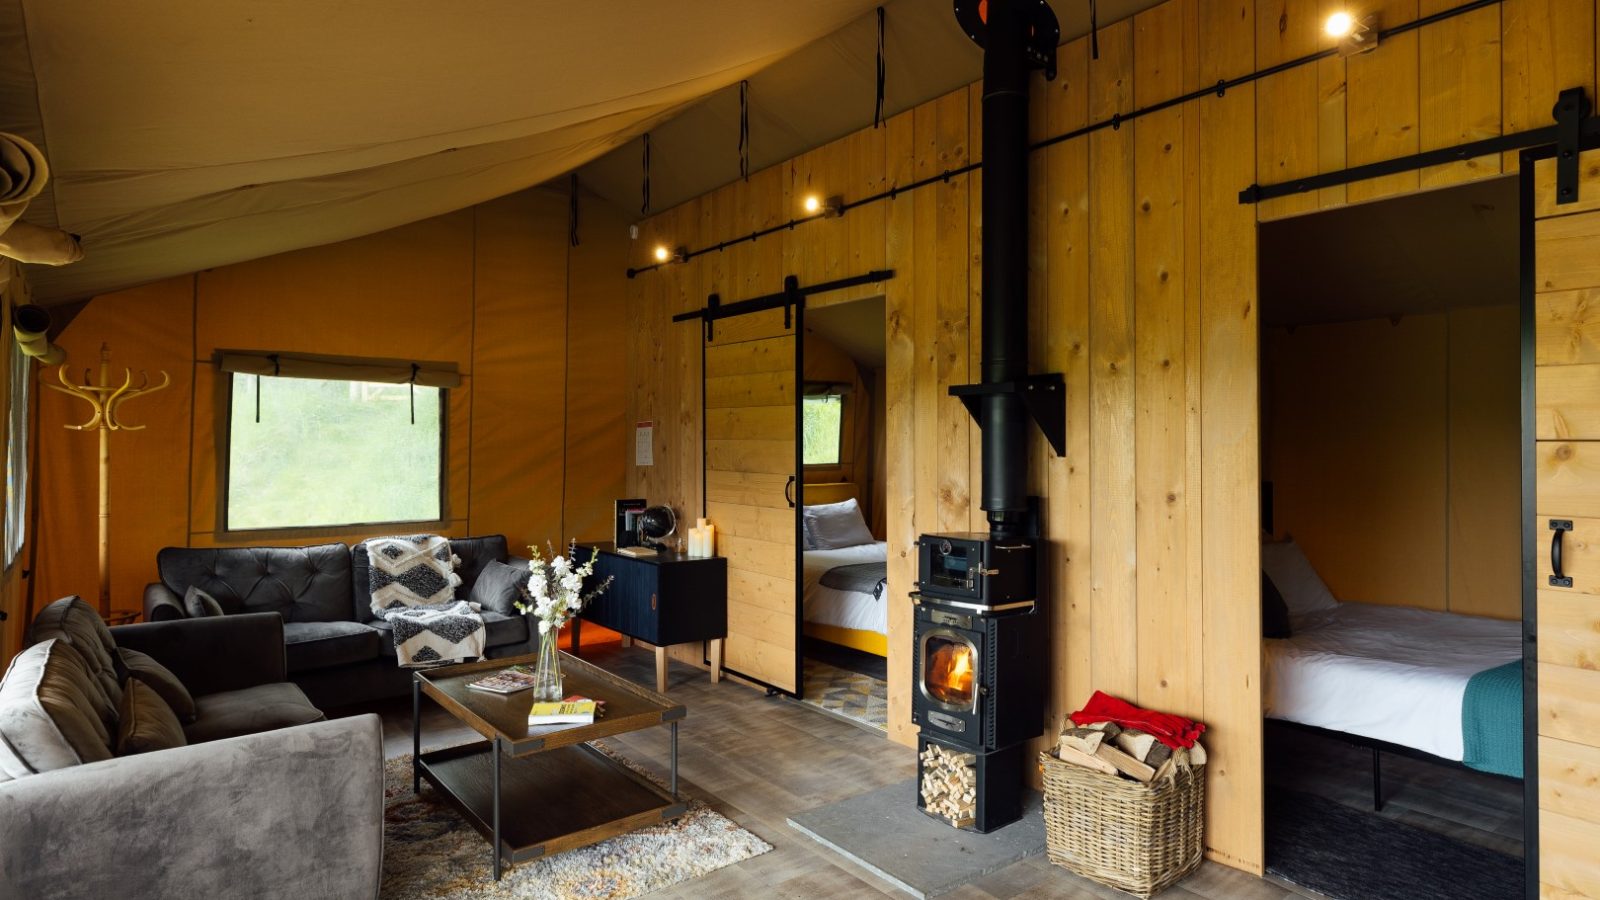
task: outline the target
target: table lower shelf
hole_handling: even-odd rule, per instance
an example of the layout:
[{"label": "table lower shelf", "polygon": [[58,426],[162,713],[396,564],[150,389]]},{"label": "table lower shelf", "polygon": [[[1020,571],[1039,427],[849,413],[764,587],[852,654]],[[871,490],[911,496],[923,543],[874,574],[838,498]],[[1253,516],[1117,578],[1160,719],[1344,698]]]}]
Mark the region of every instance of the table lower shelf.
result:
[{"label": "table lower shelf", "polygon": [[[687,805],[659,786],[587,745],[574,745],[520,757],[501,755],[500,832],[502,852],[509,862],[520,862],[581,847],[684,814]],[[494,797],[491,767],[496,757],[492,743],[485,741],[424,754],[418,760],[418,773],[449,799],[492,846]]]}]

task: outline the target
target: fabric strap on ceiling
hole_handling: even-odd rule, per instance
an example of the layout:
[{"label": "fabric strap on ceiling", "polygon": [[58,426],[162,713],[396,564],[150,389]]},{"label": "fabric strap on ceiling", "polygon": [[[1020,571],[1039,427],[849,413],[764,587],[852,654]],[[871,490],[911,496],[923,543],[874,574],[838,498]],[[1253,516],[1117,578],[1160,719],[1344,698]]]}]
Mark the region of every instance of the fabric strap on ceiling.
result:
[{"label": "fabric strap on ceiling", "polygon": [[641,214],[648,214],[650,209],[650,175],[651,161],[650,132],[645,132],[642,137],[642,171],[642,195]]},{"label": "fabric strap on ceiling", "polygon": [[578,228],[579,216],[579,183],[577,174],[573,173],[570,177],[569,184],[569,244],[572,248],[580,245]]},{"label": "fabric strap on ceiling", "polygon": [[883,120],[883,113],[886,79],[885,44],[885,11],[883,5],[876,8],[877,26],[876,81],[874,128],[881,127]]},{"label": "fabric strap on ceiling", "polygon": [[401,384],[440,388],[458,388],[462,383],[462,376],[452,369],[437,364],[431,365],[397,361],[351,361],[277,354],[238,352],[225,352],[218,357],[218,366],[221,371],[246,375]]},{"label": "fabric strap on ceiling", "polygon": [[1091,43],[1091,57],[1095,60],[1099,60],[1096,0],[1089,0],[1090,33]]},{"label": "fabric strap on ceiling", "polygon": [[748,108],[748,80],[741,80],[739,87],[739,102],[740,106],[739,119],[739,153],[740,177],[748,182],[749,174],[749,131]]}]

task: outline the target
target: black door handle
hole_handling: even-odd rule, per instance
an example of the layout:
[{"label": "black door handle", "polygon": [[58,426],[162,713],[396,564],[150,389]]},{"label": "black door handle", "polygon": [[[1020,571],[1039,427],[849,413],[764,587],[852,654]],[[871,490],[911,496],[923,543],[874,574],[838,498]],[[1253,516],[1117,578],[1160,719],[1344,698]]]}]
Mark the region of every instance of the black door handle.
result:
[{"label": "black door handle", "polygon": [[785,497],[789,508],[794,508],[796,504],[793,490],[795,485],[796,479],[794,475],[790,475],[785,486]]},{"label": "black door handle", "polygon": [[1550,519],[1548,524],[1552,532],[1550,551],[1550,560],[1552,573],[1549,577],[1550,586],[1569,588],[1573,587],[1573,579],[1565,575],[1563,569],[1563,535],[1574,528],[1571,520]]}]

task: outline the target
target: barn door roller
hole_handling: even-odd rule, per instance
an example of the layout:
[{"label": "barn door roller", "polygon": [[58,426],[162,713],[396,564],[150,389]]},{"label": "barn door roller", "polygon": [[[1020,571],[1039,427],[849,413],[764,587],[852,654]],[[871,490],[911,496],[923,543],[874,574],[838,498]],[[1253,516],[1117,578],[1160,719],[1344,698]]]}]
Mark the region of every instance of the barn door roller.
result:
[{"label": "barn door roller", "polygon": [[704,323],[706,341],[712,340],[712,323],[719,319],[754,313],[782,307],[785,312],[785,329],[792,328],[794,311],[808,296],[891,279],[895,274],[893,269],[870,271],[860,275],[804,286],[800,285],[797,277],[793,275],[785,276],[783,291],[733,303],[722,304],[719,294],[709,294],[706,305],[698,310],[677,314],[672,317],[673,322],[700,321]]}]

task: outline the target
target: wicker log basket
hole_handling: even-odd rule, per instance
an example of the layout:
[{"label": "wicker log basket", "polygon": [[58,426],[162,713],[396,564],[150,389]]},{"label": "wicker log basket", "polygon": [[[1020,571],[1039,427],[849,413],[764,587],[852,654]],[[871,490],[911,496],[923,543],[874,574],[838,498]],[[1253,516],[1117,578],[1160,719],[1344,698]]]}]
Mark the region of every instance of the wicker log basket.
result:
[{"label": "wicker log basket", "polygon": [[1182,879],[1199,866],[1203,856],[1204,796],[1204,766],[1180,769],[1172,779],[1147,784],[1110,775],[1061,761],[1052,751],[1040,753],[1044,785],[1044,816],[1049,860],[1069,871],[1147,899]]}]

